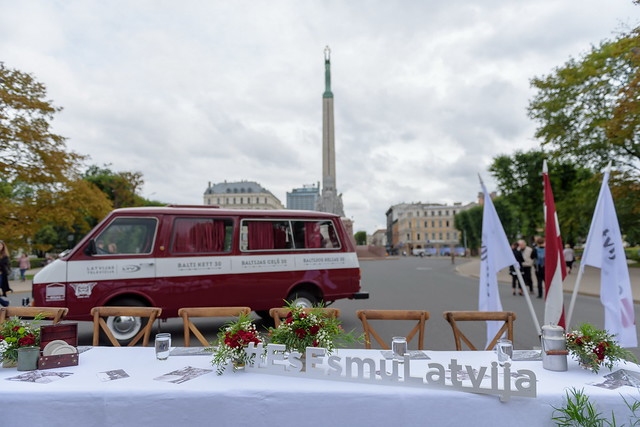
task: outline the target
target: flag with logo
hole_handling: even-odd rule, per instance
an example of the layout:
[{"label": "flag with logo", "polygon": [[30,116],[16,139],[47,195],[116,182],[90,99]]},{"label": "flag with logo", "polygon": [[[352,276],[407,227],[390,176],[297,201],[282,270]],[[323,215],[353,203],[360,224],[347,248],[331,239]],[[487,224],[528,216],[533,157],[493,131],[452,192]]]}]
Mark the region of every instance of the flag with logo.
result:
[{"label": "flag with logo", "polygon": [[635,322],[634,305],[627,262],[616,212],[608,182],[609,176],[609,167],[607,167],[603,180],[579,269],[583,270],[585,265],[590,265],[601,269],[601,275],[600,298],[605,310],[604,315],[604,326],[607,331],[616,335],[619,344],[623,347],[637,347],[638,343]]},{"label": "flag with logo", "polygon": [[[502,269],[513,265],[517,269],[518,265],[492,201],[480,177],[484,200],[482,223],[482,240],[480,274],[479,303],[479,311],[503,311],[498,289],[497,273]],[[498,332],[504,322],[498,321],[487,321],[487,346]]]},{"label": "flag with logo", "polygon": [[563,295],[563,282],[566,276],[566,266],[563,251],[563,247],[554,199],[549,177],[546,160],[544,160],[543,167],[544,205],[545,227],[545,303],[544,324],[548,324],[559,325],[566,329],[564,316]]}]

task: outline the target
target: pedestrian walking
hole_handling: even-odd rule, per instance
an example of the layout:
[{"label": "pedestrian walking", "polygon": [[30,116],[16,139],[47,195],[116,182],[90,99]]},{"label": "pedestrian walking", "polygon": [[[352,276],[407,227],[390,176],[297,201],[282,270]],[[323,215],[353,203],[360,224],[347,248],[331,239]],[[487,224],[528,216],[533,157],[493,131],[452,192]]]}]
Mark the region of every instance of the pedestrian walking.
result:
[{"label": "pedestrian walking", "polygon": [[[512,281],[512,287],[513,295],[516,296],[516,286],[519,291],[519,295],[523,295],[523,290],[518,278],[517,272],[514,266],[510,266],[509,269],[511,275]],[[513,242],[511,246],[514,256],[518,262],[518,271],[522,272],[522,264],[523,260],[522,255],[518,249],[518,242]]]},{"label": "pedestrian walking", "polygon": [[573,249],[570,245],[571,244],[566,244],[563,253],[564,256],[567,269],[567,274],[570,274],[575,260],[575,253]]},{"label": "pedestrian walking", "polygon": [[30,261],[30,260],[26,253],[22,253],[21,258],[20,256],[19,263],[20,277],[23,282],[26,280],[26,271],[30,269],[31,268]]}]

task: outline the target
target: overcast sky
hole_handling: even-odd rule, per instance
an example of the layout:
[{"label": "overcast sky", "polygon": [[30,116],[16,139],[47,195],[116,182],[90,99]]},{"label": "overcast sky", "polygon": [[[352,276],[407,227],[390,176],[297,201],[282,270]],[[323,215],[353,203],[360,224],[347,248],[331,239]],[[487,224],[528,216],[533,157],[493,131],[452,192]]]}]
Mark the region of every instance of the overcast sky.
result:
[{"label": "overcast sky", "polygon": [[531,77],[544,75],[602,41],[639,24],[640,8],[628,0],[486,0],[478,1],[440,0],[244,1],[76,0],[0,0],[0,60],[8,67],[31,73],[47,86],[49,98],[64,110],[53,121],[55,132],[68,138],[68,149],[90,156],[88,164],[109,165],[113,171],[140,171],[145,181],[141,196],[169,203],[201,204],[208,182],[255,180],[286,204],[286,191],[322,180],[322,94],[324,90],[324,47],[330,45],[335,116],[337,187],[343,195],[345,214],[354,220],[354,230],[374,231],[385,226],[385,210],[401,202],[447,203],[475,201],[480,188],[477,175],[482,174],[490,192],[496,187],[487,170],[494,156],[537,147],[533,136],[536,124],[527,118],[526,107],[533,94],[529,84]]}]

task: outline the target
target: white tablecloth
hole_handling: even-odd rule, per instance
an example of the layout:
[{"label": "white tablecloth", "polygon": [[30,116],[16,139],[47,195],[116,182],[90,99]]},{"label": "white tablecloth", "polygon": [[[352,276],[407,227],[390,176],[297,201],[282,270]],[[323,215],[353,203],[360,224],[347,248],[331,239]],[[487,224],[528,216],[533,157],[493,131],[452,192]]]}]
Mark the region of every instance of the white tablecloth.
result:
[{"label": "white tablecloth", "polygon": [[[460,391],[347,382],[267,375],[251,372],[233,372],[229,369],[221,376],[217,376],[208,356],[172,356],[166,361],[156,361],[153,348],[123,348],[97,347],[80,354],[80,365],[37,372],[67,372],[73,375],[48,383],[19,382],[6,379],[23,373],[14,369],[0,369],[0,425],[50,426],[161,426],[184,427],[205,425],[218,426],[278,426],[282,425],[325,426],[349,425],[354,426],[482,425],[537,426],[552,425],[553,406],[562,406],[567,388],[584,389],[601,412],[608,415],[615,410],[617,423],[628,423],[629,412],[621,396],[639,399],[638,391],[630,386],[609,390],[587,384],[601,381],[608,370],[604,369],[597,375],[582,369],[572,360],[566,373],[543,370],[541,362],[513,362],[513,369],[531,369],[537,375],[537,398],[513,397],[507,402],[501,402],[497,396],[465,393]],[[428,370],[427,363],[434,362],[447,366],[454,357],[461,365],[488,366],[496,360],[493,352],[446,352],[426,351],[431,360],[412,360],[412,368]],[[159,376],[188,366],[207,369],[212,371],[182,384],[154,380]],[[382,358],[379,350],[339,350],[337,355]],[[123,369],[130,377],[103,382],[97,373]],[[640,371],[637,365],[627,365],[626,369]]]}]

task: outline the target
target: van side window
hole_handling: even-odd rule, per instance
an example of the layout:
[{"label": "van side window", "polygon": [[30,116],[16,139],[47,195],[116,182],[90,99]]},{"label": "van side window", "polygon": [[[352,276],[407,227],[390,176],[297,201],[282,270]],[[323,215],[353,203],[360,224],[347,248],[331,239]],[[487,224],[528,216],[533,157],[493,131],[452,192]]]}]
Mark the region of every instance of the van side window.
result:
[{"label": "van side window", "polygon": [[293,236],[291,230],[289,221],[283,220],[243,220],[241,228],[241,250],[279,250],[294,249]]},{"label": "van side window", "polygon": [[262,250],[299,250],[334,249],[341,248],[337,233],[332,222],[327,220],[300,220],[291,221],[243,220],[241,228],[241,250],[245,251]]},{"label": "van side window", "polygon": [[107,255],[116,254],[120,255],[139,254],[149,254],[152,252],[157,222],[157,218],[124,217],[120,217],[113,220],[100,234],[95,240],[96,242],[97,255]]},{"label": "van side window", "polygon": [[294,239],[296,249],[302,249],[339,248],[340,244],[332,222],[324,220],[323,221],[311,220],[300,220],[298,221],[293,221]]},{"label": "van side window", "polygon": [[174,223],[172,233],[171,253],[198,253],[229,252],[231,248],[232,235],[233,231],[233,221],[229,219],[197,218],[177,218]]}]

